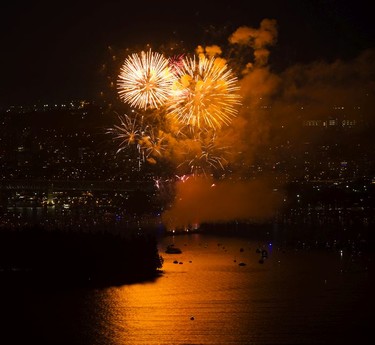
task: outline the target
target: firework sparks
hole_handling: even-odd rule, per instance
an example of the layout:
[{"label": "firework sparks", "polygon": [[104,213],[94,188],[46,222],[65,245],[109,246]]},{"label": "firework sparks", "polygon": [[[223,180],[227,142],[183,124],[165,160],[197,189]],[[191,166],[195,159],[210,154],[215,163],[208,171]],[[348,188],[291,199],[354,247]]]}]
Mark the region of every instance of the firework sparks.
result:
[{"label": "firework sparks", "polygon": [[118,81],[119,96],[124,102],[140,109],[157,108],[164,104],[169,99],[171,92],[171,87],[174,81],[174,76],[169,67],[169,61],[161,54],[149,51],[138,54],[133,54],[126,59],[121,69]]},{"label": "firework sparks", "polygon": [[218,169],[219,167],[224,170],[224,166],[227,162],[221,154],[225,149],[226,151],[226,147],[217,147],[215,143],[214,138],[207,143],[208,144],[204,143],[202,146],[202,151],[200,156],[199,157],[199,161],[204,161],[210,166],[215,169]]},{"label": "firework sparks", "polygon": [[[121,125],[115,127],[112,131],[120,141],[120,150],[135,143],[142,160],[154,164],[161,158],[172,157],[177,160],[177,168],[181,168],[194,175],[220,169],[224,170],[228,162],[224,157],[226,153],[226,148],[220,146],[215,140],[215,136],[223,125],[229,125],[233,118],[237,116],[238,108],[240,104],[239,86],[236,78],[232,73],[224,59],[212,57],[208,58],[202,54],[193,58],[187,58],[182,54],[167,58],[161,54],[150,51],[129,55],[122,67],[118,82],[120,99],[132,106],[140,108],[143,112],[142,123],[137,119],[126,116],[121,119]],[[152,121],[143,129],[143,121]],[[173,148],[168,149],[173,144]]]},{"label": "firework sparks", "polygon": [[183,68],[184,65],[183,64],[184,55],[182,54],[178,55],[176,55],[172,57],[169,58],[169,65],[174,73],[178,73],[181,68]]},{"label": "firework sparks", "polygon": [[154,131],[152,129],[149,134],[150,135],[145,135],[142,139],[142,149],[144,149],[146,157],[147,158],[159,156],[159,157],[162,156],[162,151],[166,150],[166,145],[162,131],[158,130],[158,135],[155,135]]},{"label": "firework sparks", "polygon": [[194,140],[195,145],[190,145],[189,150],[186,154],[187,159],[177,167],[188,166],[191,173],[196,175],[200,173],[206,174],[207,169],[213,170],[224,169],[228,162],[224,157],[228,147],[221,147],[217,145],[215,141],[216,137],[215,134],[213,135],[202,136],[202,132],[201,135],[197,136]]},{"label": "firework sparks", "polygon": [[139,150],[139,143],[145,130],[142,128],[142,124],[138,121],[137,117],[132,118],[127,115],[119,116],[120,125],[114,125],[114,127],[107,130],[107,134],[114,134],[114,140],[120,140],[119,148],[117,153],[124,149],[124,148],[133,144],[137,146]]},{"label": "firework sparks", "polygon": [[237,78],[233,76],[231,71],[222,59],[212,58],[208,58],[201,56],[197,59],[182,59],[183,66],[176,69],[176,80],[174,84],[173,95],[173,101],[168,108],[169,114],[178,119],[179,122],[185,125],[201,128],[207,127],[216,129],[221,127],[224,124],[228,125],[237,114],[237,106],[240,105],[240,97],[238,93],[239,87],[237,84]]}]

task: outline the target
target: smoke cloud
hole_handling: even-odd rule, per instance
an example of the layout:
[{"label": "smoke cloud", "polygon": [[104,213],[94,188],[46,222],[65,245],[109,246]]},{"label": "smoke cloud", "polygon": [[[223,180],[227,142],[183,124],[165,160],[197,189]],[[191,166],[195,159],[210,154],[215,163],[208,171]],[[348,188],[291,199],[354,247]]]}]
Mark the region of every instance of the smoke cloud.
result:
[{"label": "smoke cloud", "polygon": [[[264,19],[258,28],[243,26],[238,28],[229,38],[229,43],[241,53],[245,47],[252,51],[253,60],[242,61],[241,74],[239,80],[241,88],[242,106],[240,112],[230,125],[221,129],[216,138],[216,145],[229,148],[224,155],[228,165],[237,162],[237,167],[250,165],[257,157],[265,155],[268,148],[290,140],[296,142],[304,137],[303,121],[325,119],[336,116],[333,108],[339,108],[346,114],[346,118],[351,118],[354,110],[356,118],[374,127],[373,104],[375,85],[375,51],[371,50],[365,51],[352,61],[315,61],[308,64],[298,64],[290,67],[279,73],[274,73],[268,63],[271,47],[276,44],[278,34],[276,21],[272,19]],[[180,227],[201,222],[228,222],[236,220],[250,220],[262,222],[272,217],[277,209],[282,206],[280,192],[276,192],[273,178],[259,177],[255,180],[244,180],[245,175],[238,169],[236,183],[223,179],[218,182],[206,177],[191,177],[186,182],[178,181],[176,188],[176,198],[172,207],[163,214],[163,220],[168,228]],[[222,50],[219,46],[205,47],[200,46],[197,52],[211,56],[220,56]],[[309,141],[320,140],[310,136]],[[191,144],[187,139],[185,150]]]},{"label": "smoke cloud", "polygon": [[[374,126],[374,116],[375,64],[375,51],[368,50],[361,53],[354,59],[346,61],[338,59],[332,62],[322,61],[315,61],[304,65],[300,64],[289,67],[279,75],[279,83],[274,93],[270,98],[268,115],[270,125],[274,134],[269,143],[273,145],[289,137],[296,142],[302,141],[306,134],[302,125],[308,121],[319,121],[328,123],[330,119],[341,122],[345,120],[355,121],[358,129],[370,128]],[[313,142],[320,139],[313,136],[308,139]]]},{"label": "smoke cloud", "polygon": [[257,29],[245,26],[238,28],[229,38],[229,43],[248,46],[254,49],[254,54],[255,64],[258,66],[263,66],[267,64],[270,51],[266,48],[273,45],[276,43],[278,34],[277,29],[277,24],[276,20],[272,19],[265,19],[260,22],[260,27]]},{"label": "smoke cloud", "polygon": [[265,179],[261,179],[254,181],[231,181],[215,181],[210,178],[200,177],[196,176],[177,183],[176,200],[174,207],[163,213],[163,221],[169,229],[179,228],[183,228],[188,225],[199,224],[205,222],[228,222],[236,220],[241,221],[247,220],[260,221],[264,221],[274,216],[280,201],[280,194],[273,190]]}]

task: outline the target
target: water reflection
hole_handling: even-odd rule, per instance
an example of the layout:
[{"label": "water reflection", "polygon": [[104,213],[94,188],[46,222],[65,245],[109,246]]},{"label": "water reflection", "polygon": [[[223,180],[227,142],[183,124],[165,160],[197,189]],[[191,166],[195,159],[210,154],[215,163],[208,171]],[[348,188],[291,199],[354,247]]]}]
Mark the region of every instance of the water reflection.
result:
[{"label": "water reflection", "polygon": [[[296,343],[300,344],[351,343],[365,340],[362,331],[368,329],[371,306],[367,299],[371,290],[369,272],[363,264],[337,252],[296,251],[283,248],[274,248],[268,243],[262,243],[241,238],[230,238],[196,234],[163,238],[159,244],[159,251],[164,256],[163,275],[153,282],[91,290],[79,289],[68,291],[45,287],[44,291],[25,292],[23,302],[24,322],[29,325],[29,339],[52,344],[104,344],[108,345],[163,344],[267,344]],[[182,250],[182,254],[165,254],[165,248],[172,242]],[[268,255],[263,264],[259,263],[259,248],[267,249]],[[247,265],[239,266],[240,261]]]},{"label": "water reflection", "polygon": [[[238,246],[227,248],[212,240],[207,242],[198,235],[188,237],[179,237],[176,241],[183,254],[164,254],[164,276],[154,283],[140,284],[109,289],[110,297],[108,307],[111,311],[108,324],[116,325],[115,344],[228,344],[231,337],[238,343],[241,335],[237,332],[245,325],[241,325],[246,308],[244,301],[249,299],[251,291],[247,291],[242,270],[234,261],[235,256],[242,256],[257,263],[256,257],[248,252],[241,253]],[[164,252],[168,239],[160,247],[160,252]],[[183,264],[174,264],[175,259]],[[239,299],[238,293],[244,295]]]}]

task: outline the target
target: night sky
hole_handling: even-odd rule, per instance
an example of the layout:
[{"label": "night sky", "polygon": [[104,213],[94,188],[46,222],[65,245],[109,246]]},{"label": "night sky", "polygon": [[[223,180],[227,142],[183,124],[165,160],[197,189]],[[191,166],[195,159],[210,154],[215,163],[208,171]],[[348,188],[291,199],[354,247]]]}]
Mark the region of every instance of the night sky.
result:
[{"label": "night sky", "polygon": [[[82,98],[93,99],[99,94],[108,75],[101,73],[102,65],[110,63],[109,46],[115,53],[127,49],[142,50],[149,43],[154,50],[179,42],[191,50],[198,45],[227,44],[228,38],[239,26],[259,27],[260,22],[265,18],[277,20],[278,33],[277,42],[271,49],[270,66],[278,73],[293,65],[310,63],[319,60],[331,62],[337,59],[350,60],[356,58],[363,50],[375,48],[371,6],[362,1],[311,0],[307,1],[288,0],[282,1],[229,1],[225,4],[209,1],[200,2],[176,1],[135,1],[130,8],[128,1],[94,3],[85,1],[69,5],[65,2],[30,3],[13,2],[1,5],[1,34],[2,51],[0,55],[2,70],[0,81],[0,106],[8,106],[12,104],[28,104],[38,102],[56,102]],[[117,70],[110,70],[111,77],[116,78]]]}]

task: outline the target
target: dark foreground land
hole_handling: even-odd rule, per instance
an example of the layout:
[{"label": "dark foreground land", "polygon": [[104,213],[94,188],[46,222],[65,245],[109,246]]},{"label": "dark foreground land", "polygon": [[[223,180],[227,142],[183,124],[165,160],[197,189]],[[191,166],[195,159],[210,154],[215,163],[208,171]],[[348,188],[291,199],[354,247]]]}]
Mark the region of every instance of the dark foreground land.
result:
[{"label": "dark foreground land", "polygon": [[6,284],[21,283],[70,285],[101,286],[122,284],[153,279],[158,276],[163,260],[158,252],[156,239],[150,235],[133,234],[126,237],[106,232],[87,233],[57,230],[53,231],[37,227],[17,229],[0,229],[0,284]]}]

